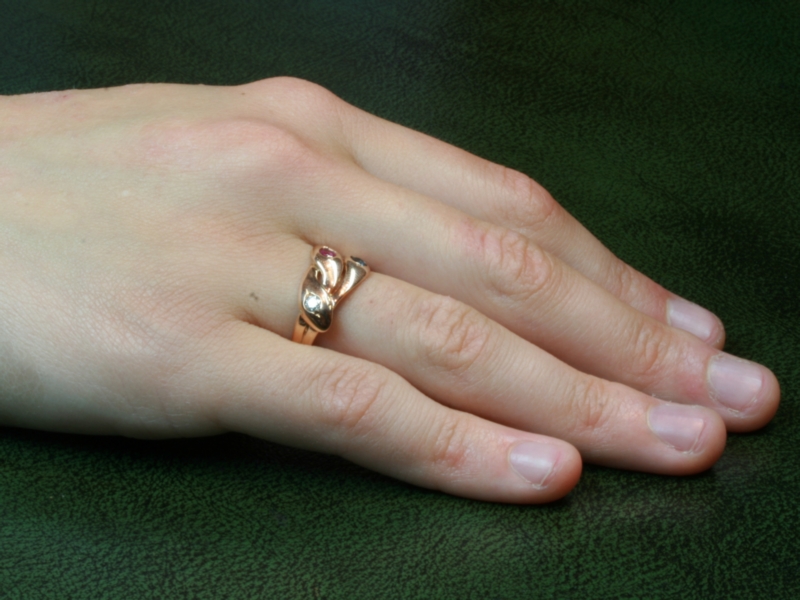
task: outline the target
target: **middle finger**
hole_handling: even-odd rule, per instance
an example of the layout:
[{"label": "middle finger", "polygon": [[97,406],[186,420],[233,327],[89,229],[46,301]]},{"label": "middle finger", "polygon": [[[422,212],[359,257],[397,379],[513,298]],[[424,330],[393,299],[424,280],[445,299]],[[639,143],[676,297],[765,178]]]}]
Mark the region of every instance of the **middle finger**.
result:
[{"label": "middle finger", "polygon": [[375,178],[354,165],[335,161],[336,175],[325,178],[326,168],[318,170],[322,177],[310,183],[308,205],[300,211],[297,226],[314,243],[337,244],[369,260],[378,271],[439,294],[456,298],[581,371],[629,386],[665,400],[708,406],[718,411],[730,430],[749,430],[763,426],[776,412],[779,392],[774,375],[763,366],[732,357],[629,306],[517,232],[475,218],[417,192]]},{"label": "middle finger", "polygon": [[[586,460],[606,466],[677,475],[703,471],[717,460],[725,444],[725,427],[718,415],[705,407],[679,405],[659,400],[617,383],[612,383],[577,371],[459,301],[430,292],[377,272],[370,277],[337,308],[332,328],[317,338],[319,345],[380,364],[406,379],[424,394],[446,406],[508,426],[561,439],[575,445]],[[297,318],[297,305],[293,294],[288,294],[286,286],[270,286],[259,292],[260,302],[250,304],[247,320],[287,336]],[[310,254],[308,246],[297,240],[282,247],[282,261],[269,260],[273,280],[286,282],[297,281]],[[244,273],[239,289],[260,277],[258,272]]]}]

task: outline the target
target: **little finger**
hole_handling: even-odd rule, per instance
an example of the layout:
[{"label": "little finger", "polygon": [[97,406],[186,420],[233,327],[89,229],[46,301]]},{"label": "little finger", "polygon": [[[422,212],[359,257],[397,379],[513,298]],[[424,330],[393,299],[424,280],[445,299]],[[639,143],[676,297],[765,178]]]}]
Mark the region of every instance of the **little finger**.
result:
[{"label": "little finger", "polygon": [[542,503],[557,499],[568,493],[580,477],[581,461],[578,452],[568,443],[497,424],[441,405],[424,396],[396,374],[373,363],[321,348],[293,343],[253,325],[239,322],[218,339],[213,350],[195,365],[200,376],[194,388],[186,391],[203,398],[221,427],[297,447],[335,454],[361,465],[413,484],[479,500],[515,503]]}]

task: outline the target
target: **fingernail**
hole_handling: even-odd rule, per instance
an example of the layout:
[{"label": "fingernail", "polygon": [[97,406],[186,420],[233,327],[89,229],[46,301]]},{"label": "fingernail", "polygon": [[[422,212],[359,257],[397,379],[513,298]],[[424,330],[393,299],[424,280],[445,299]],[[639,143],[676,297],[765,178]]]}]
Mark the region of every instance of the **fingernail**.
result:
[{"label": "fingernail", "polygon": [[672,298],[667,301],[667,318],[669,325],[688,332],[707,342],[712,342],[718,335],[719,321],[713,313],[698,305],[681,298]]},{"label": "fingernail", "polygon": [[710,359],[708,370],[708,380],[712,398],[721,404],[736,411],[743,412],[755,402],[763,384],[763,369],[755,363],[726,354],[722,353]]},{"label": "fingernail", "polygon": [[653,406],[648,412],[647,418],[650,429],[662,442],[675,449],[682,452],[692,452],[697,450],[699,440],[706,423],[702,408],[668,403]]},{"label": "fingernail", "polygon": [[536,487],[543,488],[548,484],[561,453],[559,449],[553,445],[544,443],[525,441],[514,446],[510,451],[509,460],[513,469],[526,480]]}]

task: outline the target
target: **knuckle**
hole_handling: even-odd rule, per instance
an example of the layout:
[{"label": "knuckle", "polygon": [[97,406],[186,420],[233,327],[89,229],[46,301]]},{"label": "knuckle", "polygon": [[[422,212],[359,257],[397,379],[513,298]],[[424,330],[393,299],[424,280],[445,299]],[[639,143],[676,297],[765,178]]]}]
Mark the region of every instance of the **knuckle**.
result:
[{"label": "knuckle", "polygon": [[635,319],[630,334],[631,342],[629,346],[632,350],[633,356],[629,369],[632,376],[643,385],[652,385],[663,379],[671,350],[671,337],[666,326],[656,321],[646,317]]},{"label": "knuckle", "polygon": [[296,102],[320,104],[329,103],[339,99],[335,94],[321,85],[301,78],[290,76],[279,76],[254,82],[244,85],[264,92],[268,95],[278,94],[292,97]]},{"label": "knuckle", "polygon": [[[319,139],[334,131],[341,131],[341,118],[351,106],[328,89],[316,83],[295,77],[285,76],[264,80],[247,85],[255,88],[266,104],[274,109],[270,112],[283,114],[288,117],[288,122],[302,130],[313,132],[314,139]],[[285,106],[291,107],[291,112],[287,113]]]},{"label": "knuckle", "polygon": [[256,122],[252,130],[244,130],[241,140],[243,149],[248,153],[247,157],[257,169],[263,171],[265,167],[268,172],[275,172],[283,176],[294,174],[305,177],[319,168],[322,161],[319,152],[298,135],[283,127],[261,122]]},{"label": "knuckle", "polygon": [[516,170],[500,165],[495,165],[499,170],[498,178],[503,192],[498,202],[498,208],[507,226],[524,231],[530,234],[555,226],[559,219],[563,217],[564,210],[544,188],[530,177]]},{"label": "knuckle", "polygon": [[284,127],[256,119],[229,119],[210,124],[210,136],[217,140],[217,150],[228,155],[228,164],[239,166],[248,171],[254,169],[260,172],[265,170],[288,174],[295,173],[299,170],[306,173],[318,161],[314,149],[300,137]]},{"label": "knuckle", "polygon": [[479,238],[480,249],[488,290],[499,297],[526,302],[547,294],[558,287],[559,271],[553,258],[546,252],[523,235],[512,230],[499,227],[490,226],[483,231]]},{"label": "knuckle", "polygon": [[578,435],[592,434],[600,430],[606,429],[613,420],[616,410],[616,405],[612,400],[612,396],[602,379],[589,376],[585,376],[575,383],[569,397],[570,414],[575,417],[572,424]]},{"label": "knuckle", "polygon": [[637,278],[636,274],[632,268],[620,260],[615,258],[610,260],[606,271],[605,282],[605,288],[616,297],[624,301],[633,298],[637,282]]},{"label": "knuckle", "polygon": [[493,338],[491,325],[484,317],[465,304],[446,296],[433,296],[415,305],[411,321],[415,324],[414,331],[417,354],[415,358],[424,364],[432,365],[448,372],[461,373],[471,368],[487,350]]},{"label": "knuckle", "polygon": [[350,365],[334,365],[324,369],[318,374],[316,395],[318,399],[320,416],[323,425],[335,431],[343,432],[349,436],[358,436],[371,430],[378,415],[388,381],[367,368]]},{"label": "knuckle", "polygon": [[471,429],[464,417],[457,415],[448,416],[434,428],[433,433],[434,438],[431,442],[429,458],[431,464],[451,474],[463,470],[469,459],[471,445],[469,441],[471,436]]}]

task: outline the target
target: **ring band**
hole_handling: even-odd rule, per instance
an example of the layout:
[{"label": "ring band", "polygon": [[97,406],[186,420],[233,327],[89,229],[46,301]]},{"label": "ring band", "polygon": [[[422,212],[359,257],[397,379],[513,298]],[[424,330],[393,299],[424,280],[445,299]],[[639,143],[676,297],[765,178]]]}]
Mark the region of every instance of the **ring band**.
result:
[{"label": "ring band", "polygon": [[337,252],[328,246],[316,246],[313,251],[312,263],[300,288],[299,301],[300,313],[294,329],[292,340],[299,343],[312,345],[318,333],[326,332],[331,326],[334,308],[347,294],[369,275],[371,269],[362,259],[352,256],[344,258]]}]

